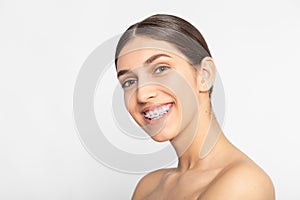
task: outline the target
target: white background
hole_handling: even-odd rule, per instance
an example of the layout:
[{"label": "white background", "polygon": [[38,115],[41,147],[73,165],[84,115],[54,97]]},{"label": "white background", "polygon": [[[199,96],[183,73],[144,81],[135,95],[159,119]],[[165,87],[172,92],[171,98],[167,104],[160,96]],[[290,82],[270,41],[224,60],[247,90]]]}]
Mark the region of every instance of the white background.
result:
[{"label": "white background", "polygon": [[276,189],[277,199],[295,200],[300,198],[298,186],[300,162],[298,153],[300,152],[299,107],[300,29],[300,2],[295,0],[267,1],[258,0],[250,1],[229,0],[225,1],[119,1],[111,0],[106,3],[99,1],[34,1],[0,0],[0,187],[0,199],[41,199],[45,200],[62,199],[87,200],[106,199],[129,199],[136,184],[142,175],[134,175],[117,172],[105,167],[95,160],[83,147],[76,131],[72,112],[73,90],[77,75],[83,63],[90,53],[104,41],[122,32],[130,25],[152,14],[161,13],[175,14],[193,23],[203,34],[207,41],[217,65],[225,89],[226,99],[226,117],[224,125],[224,132],[232,142],[245,152],[263,168],[271,176]]}]

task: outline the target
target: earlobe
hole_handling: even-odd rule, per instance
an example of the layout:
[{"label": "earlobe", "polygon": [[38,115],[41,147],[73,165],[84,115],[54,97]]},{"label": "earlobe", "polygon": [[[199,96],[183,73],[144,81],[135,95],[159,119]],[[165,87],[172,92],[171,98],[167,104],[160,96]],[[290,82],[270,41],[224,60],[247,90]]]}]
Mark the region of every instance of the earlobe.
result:
[{"label": "earlobe", "polygon": [[198,70],[198,80],[199,92],[208,92],[213,85],[215,79],[216,69],[213,59],[210,57],[205,57],[201,62],[200,67]]}]

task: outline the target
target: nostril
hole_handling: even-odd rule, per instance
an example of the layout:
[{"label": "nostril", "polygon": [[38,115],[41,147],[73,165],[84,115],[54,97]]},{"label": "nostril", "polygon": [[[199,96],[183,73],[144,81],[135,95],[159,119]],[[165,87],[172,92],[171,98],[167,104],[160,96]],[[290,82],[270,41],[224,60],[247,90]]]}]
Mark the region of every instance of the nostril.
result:
[{"label": "nostril", "polygon": [[148,85],[150,86],[146,86],[140,87],[137,89],[137,97],[138,101],[144,103],[142,102],[147,102],[148,100],[156,97],[156,91],[155,87]]}]

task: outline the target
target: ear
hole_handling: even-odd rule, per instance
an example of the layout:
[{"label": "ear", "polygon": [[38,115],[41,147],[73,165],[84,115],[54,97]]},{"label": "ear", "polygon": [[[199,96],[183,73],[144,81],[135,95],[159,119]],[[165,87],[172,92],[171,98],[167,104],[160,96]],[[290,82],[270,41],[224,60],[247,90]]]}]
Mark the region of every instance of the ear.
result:
[{"label": "ear", "polygon": [[213,59],[210,57],[207,57],[203,58],[200,64],[200,67],[196,68],[198,69],[197,83],[199,91],[200,92],[208,92],[213,85],[215,79],[216,73],[216,68]]}]

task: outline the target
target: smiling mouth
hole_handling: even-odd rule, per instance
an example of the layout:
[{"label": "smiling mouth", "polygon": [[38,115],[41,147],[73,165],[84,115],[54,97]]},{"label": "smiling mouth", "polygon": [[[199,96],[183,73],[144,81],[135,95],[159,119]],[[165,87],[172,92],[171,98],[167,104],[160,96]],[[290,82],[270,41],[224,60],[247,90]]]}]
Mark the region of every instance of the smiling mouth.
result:
[{"label": "smiling mouth", "polygon": [[166,103],[168,104],[158,105],[160,106],[155,106],[143,112],[143,114],[145,118],[148,122],[153,122],[157,120],[161,119],[166,116],[166,114],[170,111],[172,106],[173,106],[173,103]]}]

